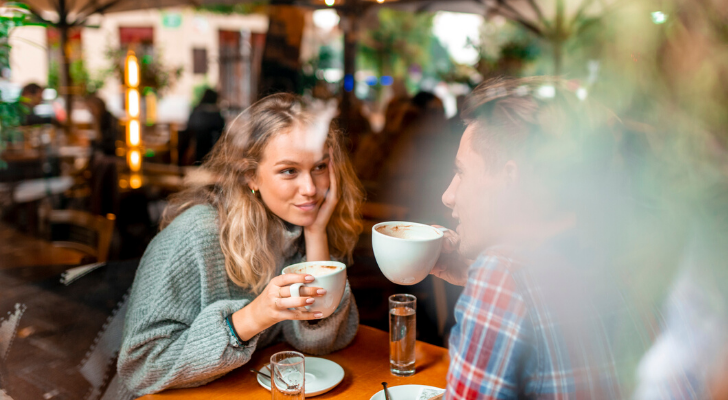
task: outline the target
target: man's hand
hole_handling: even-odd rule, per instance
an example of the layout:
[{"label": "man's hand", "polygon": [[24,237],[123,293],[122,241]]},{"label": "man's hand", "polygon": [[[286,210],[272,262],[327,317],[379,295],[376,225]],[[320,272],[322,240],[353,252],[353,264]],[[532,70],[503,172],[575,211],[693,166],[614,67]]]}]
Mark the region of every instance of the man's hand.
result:
[{"label": "man's hand", "polygon": [[[468,268],[472,261],[462,258],[458,251],[460,239],[456,232],[452,230],[447,230],[444,234],[444,238],[440,258],[430,273],[454,285],[461,286],[465,286],[467,279],[467,274]],[[437,228],[442,228],[441,226],[433,225]]]}]

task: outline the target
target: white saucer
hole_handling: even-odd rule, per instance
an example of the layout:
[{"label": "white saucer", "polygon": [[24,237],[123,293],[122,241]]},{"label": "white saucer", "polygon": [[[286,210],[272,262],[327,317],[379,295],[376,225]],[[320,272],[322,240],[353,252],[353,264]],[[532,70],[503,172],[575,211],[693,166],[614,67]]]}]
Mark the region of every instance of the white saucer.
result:
[{"label": "white saucer", "polygon": [[[328,392],[340,383],[344,377],[344,369],[335,362],[326,359],[314,357],[305,357],[305,396],[307,397],[319,395]],[[257,375],[257,380],[259,384],[270,391],[270,380],[260,375]],[[268,375],[272,374],[265,365],[259,371]]]},{"label": "white saucer", "polygon": [[[388,391],[390,395],[390,400],[418,400],[418,396],[423,392],[423,389],[432,389],[435,391],[435,395],[441,393],[444,389],[435,387],[423,385],[402,385],[398,386],[388,387]],[[369,399],[371,400],[385,400],[385,396],[382,389]]]}]

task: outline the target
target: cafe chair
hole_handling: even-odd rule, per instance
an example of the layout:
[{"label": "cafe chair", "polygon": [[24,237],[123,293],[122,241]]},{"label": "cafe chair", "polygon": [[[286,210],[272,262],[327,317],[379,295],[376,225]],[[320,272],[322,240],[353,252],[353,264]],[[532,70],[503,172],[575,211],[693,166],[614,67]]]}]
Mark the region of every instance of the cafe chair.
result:
[{"label": "cafe chair", "polygon": [[69,248],[86,254],[94,258],[95,262],[102,263],[107,261],[114,228],[115,215],[111,214],[104,217],[77,210],[52,210],[48,218],[48,222],[51,241],[55,246]]}]

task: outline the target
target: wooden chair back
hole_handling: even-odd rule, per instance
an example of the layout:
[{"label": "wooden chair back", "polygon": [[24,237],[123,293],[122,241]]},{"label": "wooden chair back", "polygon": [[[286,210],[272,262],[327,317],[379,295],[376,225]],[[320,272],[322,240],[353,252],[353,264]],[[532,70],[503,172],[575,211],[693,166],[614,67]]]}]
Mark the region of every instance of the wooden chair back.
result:
[{"label": "wooden chair back", "polygon": [[113,231],[115,217],[110,213],[107,218],[86,212],[75,210],[53,210],[48,218],[50,227],[51,241],[56,246],[70,248],[90,255],[96,258],[96,262],[107,262]]}]

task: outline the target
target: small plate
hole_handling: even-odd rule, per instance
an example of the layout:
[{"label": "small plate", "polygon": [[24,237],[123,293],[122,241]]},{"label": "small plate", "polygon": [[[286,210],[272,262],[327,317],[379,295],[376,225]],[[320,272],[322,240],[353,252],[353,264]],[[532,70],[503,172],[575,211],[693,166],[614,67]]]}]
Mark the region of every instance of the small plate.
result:
[{"label": "small plate", "polygon": [[[314,357],[305,357],[305,396],[307,397],[319,395],[328,392],[339,384],[344,379],[344,371],[342,367],[336,363],[326,359]],[[270,380],[260,375],[257,375],[257,380],[259,384],[270,391]],[[271,372],[265,364],[259,371],[270,376]]]},{"label": "small plate", "polygon": [[[390,395],[391,400],[418,400],[418,396],[423,392],[423,389],[431,389],[437,394],[441,393],[444,389],[435,387],[423,385],[401,385],[399,386],[388,387],[388,391]],[[382,389],[369,399],[371,400],[385,400],[385,396]]]}]

